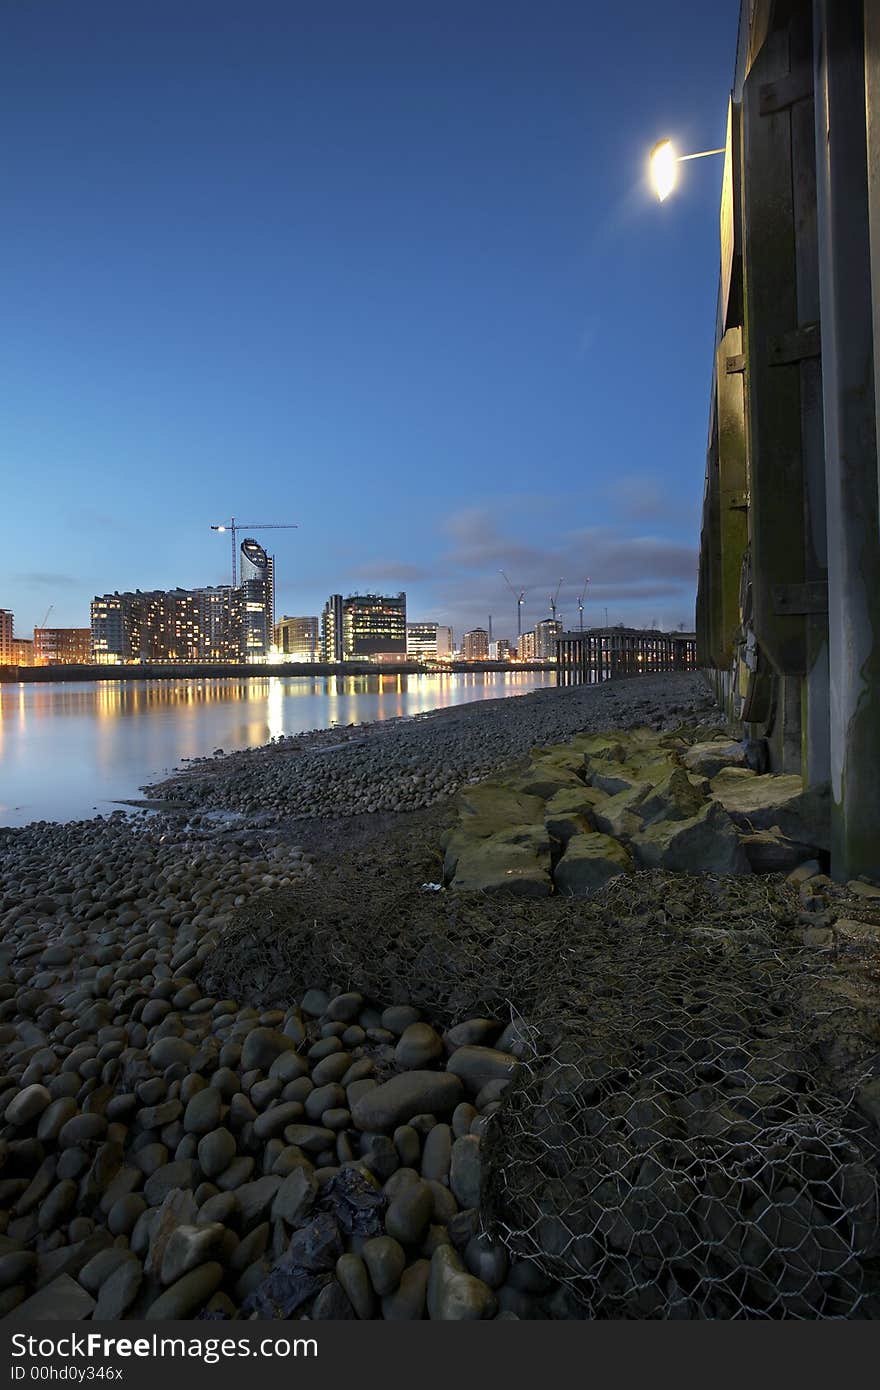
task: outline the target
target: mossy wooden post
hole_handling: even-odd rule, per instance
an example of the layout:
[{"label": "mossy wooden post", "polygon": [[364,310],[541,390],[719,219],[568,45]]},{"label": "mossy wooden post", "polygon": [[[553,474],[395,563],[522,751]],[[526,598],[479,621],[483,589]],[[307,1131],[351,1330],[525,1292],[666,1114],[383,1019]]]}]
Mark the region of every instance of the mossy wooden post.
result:
[{"label": "mossy wooden post", "polygon": [[840,879],[864,873],[880,877],[880,498],[878,494],[878,379],[877,338],[880,327],[880,20],[877,6],[860,0],[814,0],[815,101],[819,243],[819,274],[823,347],[823,390],[828,529],[828,593],[830,644],[832,833],[832,872]]}]

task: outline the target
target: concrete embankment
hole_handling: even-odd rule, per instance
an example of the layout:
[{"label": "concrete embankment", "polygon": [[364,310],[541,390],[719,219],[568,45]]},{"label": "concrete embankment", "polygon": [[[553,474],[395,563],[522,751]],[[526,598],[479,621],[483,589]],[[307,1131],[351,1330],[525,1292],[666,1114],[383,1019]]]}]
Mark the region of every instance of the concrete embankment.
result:
[{"label": "concrete embankment", "polygon": [[266,680],[272,677],[342,678],[353,677],[394,677],[408,675],[464,674],[550,671],[554,668],[547,663],[524,663],[512,668],[508,663],[478,662],[447,663],[441,666],[410,662],[377,666],[363,662],[319,663],[286,662],[269,665],[257,665],[250,663],[158,663],[147,662],[134,665],[61,665],[42,667],[0,665],[0,684],[108,681],[230,679]]}]

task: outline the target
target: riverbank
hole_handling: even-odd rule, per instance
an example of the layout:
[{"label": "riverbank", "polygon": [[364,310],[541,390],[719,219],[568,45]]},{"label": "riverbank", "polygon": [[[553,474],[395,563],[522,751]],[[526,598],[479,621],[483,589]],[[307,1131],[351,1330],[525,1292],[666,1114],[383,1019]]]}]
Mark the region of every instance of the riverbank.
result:
[{"label": "riverbank", "polygon": [[225,678],[243,678],[256,681],[279,677],[339,678],[373,676],[437,675],[553,671],[555,663],[539,662],[522,662],[513,666],[505,662],[448,662],[433,664],[403,661],[399,663],[378,665],[365,662],[281,662],[270,664],[196,662],[122,664],[118,665],[70,664],[41,667],[0,665],[0,684],[34,684],[102,681],[121,682],[151,680],[197,680]]},{"label": "riverbank", "polygon": [[670,729],[682,721],[721,723],[713,699],[698,674],[687,673],[540,690],[525,695],[461,705],[407,719],[393,719],[343,729],[317,730],[265,746],[210,759],[194,760],[187,769],[144,789],[152,799],[166,798],[198,810],[205,808],[284,818],[345,816],[426,808],[452,796],[463,783],[479,779],[526,755],[532,746],[566,739],[578,732],[639,725]]},{"label": "riverbank", "polygon": [[[662,1094],[694,1065],[667,1054],[693,1028],[719,1062],[708,1070],[722,1088],[707,1114],[724,1116],[724,1146],[748,1106],[782,1105],[774,1124],[825,1126],[815,1182],[838,1195],[833,1215],[802,1216],[832,1250],[834,1272],[812,1297],[819,1314],[867,1315],[855,1269],[869,1238],[873,1174],[854,1158],[863,1136],[829,1089],[832,1073],[854,1085],[877,1043],[878,1013],[861,980],[870,973],[870,895],[859,905],[831,886],[638,873],[587,901],[515,902],[420,890],[439,877],[439,835],[451,813],[450,789],[521,759],[532,746],[588,730],[719,723],[698,676],[671,676],[536,693],[358,729],[324,730],[257,750],[195,763],[162,787],[178,809],[0,832],[0,1316],[189,1317],[401,1318],[584,1317],[585,1306],[564,1257],[573,1213],[554,1208],[539,1251],[528,1245],[528,1173],[554,1184],[534,1106],[559,1088],[530,1046],[571,1013],[573,989],[587,999],[608,1076],[622,1064],[635,1088],[624,1141],[644,1163],[646,1056],[663,1059]],[[762,1286],[725,1295],[712,1266],[717,1236],[705,1243],[685,1203],[678,1290],[664,1284],[650,1308],[644,1301],[645,1271],[628,1263],[626,1231],[584,1218],[577,1234],[598,1316],[666,1316],[799,1315],[815,1271],[782,1269],[782,1304]],[[761,1239],[760,1186],[745,1190],[724,1247],[735,1267],[743,1239]],[[652,1188],[672,1211],[684,1201],[680,1161],[661,1152],[659,1134],[650,1146],[661,1167]],[[835,952],[804,952],[802,914],[811,926],[841,917]],[[785,1181],[799,1148],[765,1154],[765,1172]],[[686,1143],[718,1144],[693,1116],[684,1122]],[[492,1174],[520,1173],[516,1192],[499,1192]],[[526,1029],[509,1015],[511,1001],[529,1010]],[[840,993],[839,952],[850,966]],[[617,1220],[632,1219],[621,1192]],[[656,1051],[644,1052],[635,1019]]]}]

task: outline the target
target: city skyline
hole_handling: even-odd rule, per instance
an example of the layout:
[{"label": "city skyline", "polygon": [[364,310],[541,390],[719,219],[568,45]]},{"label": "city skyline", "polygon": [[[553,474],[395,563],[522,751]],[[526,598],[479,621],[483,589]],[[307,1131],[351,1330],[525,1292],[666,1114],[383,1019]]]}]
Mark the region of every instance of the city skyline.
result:
[{"label": "city skyline", "polygon": [[[278,610],[316,613],[330,590],[407,587],[414,610],[467,630],[492,620],[498,635],[515,637],[515,611],[497,570],[528,590],[526,623],[545,618],[558,577],[566,575],[559,610],[575,626],[575,597],[588,574],[597,615],[633,624],[692,625],[706,424],[704,400],[689,385],[702,375],[712,336],[704,305],[715,298],[719,167],[703,166],[660,208],[645,181],[645,155],[660,131],[700,149],[723,139],[735,14],[683,0],[675,29],[648,2],[600,18],[574,0],[552,0],[544,7],[382,4],[369,10],[345,0],[330,14],[263,0],[259,21],[231,0],[186,8],[161,0],[146,10],[88,0],[56,11],[48,28],[32,6],[5,14],[0,104],[7,133],[6,327],[0,353],[7,398],[0,427],[6,525],[25,545],[0,557],[0,597],[28,631],[52,603],[57,625],[80,625],[91,597],[104,588],[216,585],[227,579],[227,545],[209,527],[230,514],[297,521],[299,530],[277,534]],[[641,37],[623,106],[616,65],[595,62],[597,46],[624,53],[633,22]],[[691,74],[686,92],[668,88],[672,60]]]}]

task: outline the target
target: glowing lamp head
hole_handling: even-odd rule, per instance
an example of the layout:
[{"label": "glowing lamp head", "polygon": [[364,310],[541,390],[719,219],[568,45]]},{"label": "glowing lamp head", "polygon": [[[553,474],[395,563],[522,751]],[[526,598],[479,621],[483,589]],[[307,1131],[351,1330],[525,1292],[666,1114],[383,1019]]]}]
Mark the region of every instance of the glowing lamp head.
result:
[{"label": "glowing lamp head", "polygon": [[657,143],[651,151],[650,160],[650,176],[652,185],[660,202],[664,201],[673,190],[677,181],[677,158],[671,141],[667,139]]}]

